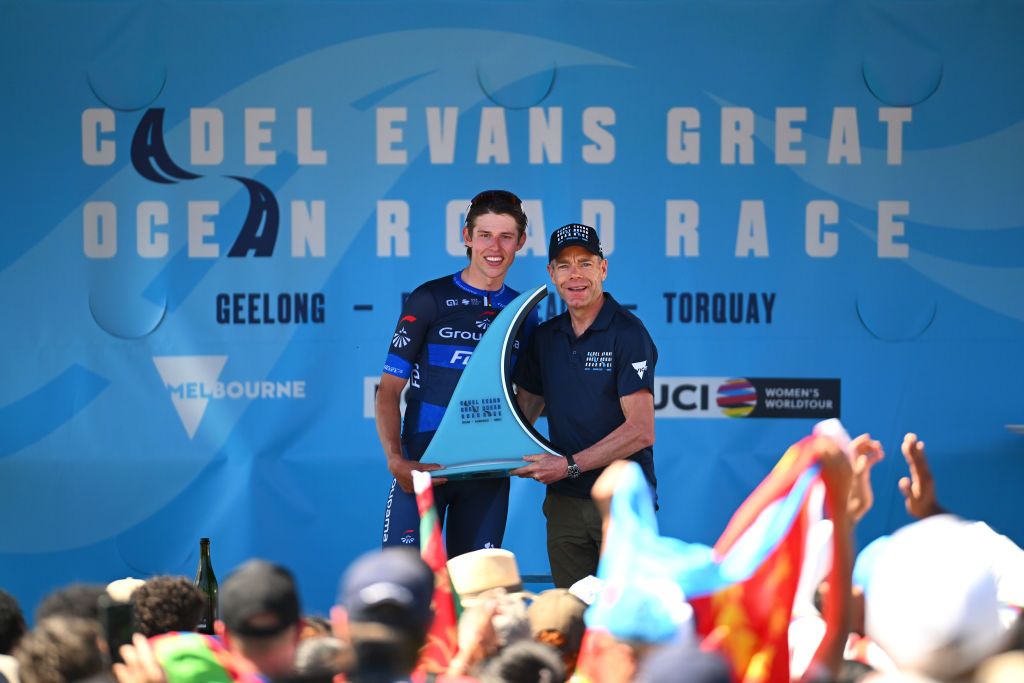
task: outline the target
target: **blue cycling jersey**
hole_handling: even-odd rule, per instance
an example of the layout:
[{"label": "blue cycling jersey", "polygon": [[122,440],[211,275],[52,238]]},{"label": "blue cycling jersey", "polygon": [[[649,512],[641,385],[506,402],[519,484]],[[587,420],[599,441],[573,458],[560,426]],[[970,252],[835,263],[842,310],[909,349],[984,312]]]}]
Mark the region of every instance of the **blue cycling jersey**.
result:
[{"label": "blue cycling jersey", "polygon": [[[519,292],[504,286],[494,293],[469,286],[458,273],[421,284],[407,299],[392,338],[384,372],[410,381],[402,433],[403,453],[407,459],[420,460],[435,433],[462,373],[484,333],[501,309],[517,297]],[[445,530],[446,546],[449,557],[485,547],[500,547],[507,517],[509,490],[508,477],[482,480],[452,481],[434,490],[435,506]],[[419,543],[419,517],[415,495],[403,491],[392,481],[384,513],[382,546],[405,545],[417,547]],[[533,313],[525,323],[513,347],[518,349],[537,325],[537,317]]]},{"label": "blue cycling jersey", "polygon": [[[383,369],[386,373],[409,380],[405,418],[403,423],[402,440],[407,444],[413,436],[436,430],[458,382],[477,344],[499,311],[518,296],[518,292],[506,286],[494,292],[478,289],[468,284],[457,273],[424,283],[410,294],[403,307]],[[536,325],[536,315],[530,315],[513,348],[519,349],[519,340],[525,339]],[[418,460],[420,454],[414,449],[412,456]]]}]

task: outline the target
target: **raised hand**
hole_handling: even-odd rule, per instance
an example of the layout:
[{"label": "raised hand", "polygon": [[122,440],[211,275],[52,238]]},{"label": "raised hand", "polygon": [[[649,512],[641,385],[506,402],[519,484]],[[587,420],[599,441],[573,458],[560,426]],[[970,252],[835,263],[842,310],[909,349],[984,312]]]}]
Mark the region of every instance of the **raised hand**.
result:
[{"label": "raised hand", "polygon": [[847,508],[847,513],[853,525],[858,523],[871,508],[874,502],[873,488],[871,482],[870,475],[872,467],[884,458],[884,451],[879,441],[871,439],[870,435],[865,433],[853,439],[848,447],[852,457],[852,479]]},{"label": "raised hand", "polygon": [[929,516],[946,512],[938,503],[934,481],[925,453],[925,443],[919,439],[915,433],[907,433],[904,438],[901,449],[910,471],[910,476],[901,478],[898,483],[899,488],[905,500],[905,506],[908,513],[919,520]]}]

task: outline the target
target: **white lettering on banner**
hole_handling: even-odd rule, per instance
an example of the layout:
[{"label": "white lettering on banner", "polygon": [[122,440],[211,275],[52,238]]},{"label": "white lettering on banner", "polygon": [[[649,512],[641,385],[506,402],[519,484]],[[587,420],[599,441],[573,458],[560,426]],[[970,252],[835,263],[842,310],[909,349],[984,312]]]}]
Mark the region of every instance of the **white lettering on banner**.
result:
[{"label": "white lettering on banner", "polygon": [[214,165],[222,163],[224,158],[224,118],[221,110],[214,108],[192,108],[190,112],[190,142],[191,164],[196,165]]},{"label": "white lettering on banner", "polygon": [[399,200],[378,200],[377,205],[377,248],[376,253],[378,257],[388,257],[393,256],[406,257],[410,256],[410,238],[408,232],[410,224],[409,207],[407,202]]},{"label": "white lettering on banner", "polygon": [[[720,110],[720,164],[725,165],[751,165],[755,163],[755,112],[747,107],[723,106]],[[666,154],[670,164],[700,164],[701,134],[700,129],[701,111],[693,107],[670,107],[666,114]],[[804,131],[798,125],[808,121],[807,107],[777,107],[774,111],[774,164],[779,165],[806,165],[808,152],[800,147]],[[834,107],[832,111],[826,163],[830,165],[861,165],[861,151],[857,108],[853,107]],[[912,121],[912,109],[884,107],[878,109],[878,120],[886,126],[886,156],[888,165],[902,165],[903,124]]]},{"label": "white lettering on banner", "polygon": [[[321,258],[326,256],[326,206],[323,200],[308,202],[296,200],[291,203],[291,256],[298,258],[308,257]],[[117,254],[117,206],[111,201],[90,201],[83,204],[83,253],[89,259],[105,259]],[[144,200],[136,204],[136,253],[144,259],[167,258],[171,252],[170,235],[157,226],[170,226],[170,207],[165,201]],[[217,234],[217,225],[210,219],[219,215],[220,205],[218,201],[190,201],[186,203],[188,216],[187,251],[188,258],[217,258],[220,254],[219,244],[211,239]],[[396,237],[397,249],[401,250],[402,244]],[[409,251],[406,234],[405,251]]]},{"label": "white lettering on banner", "polygon": [[265,400],[296,399],[301,400],[306,398],[306,380],[236,380],[222,381],[219,377],[227,361],[228,356],[159,356],[152,359],[189,438],[194,438],[210,400]]},{"label": "white lettering on banner", "polygon": [[895,238],[904,236],[904,222],[894,220],[896,216],[904,216],[908,214],[910,209],[908,201],[880,201],[878,212],[878,238],[877,253],[879,258],[909,258],[909,246],[905,243],[896,243]]},{"label": "white lettering on banner", "polygon": [[736,151],[739,150],[739,164],[744,165],[754,164],[754,115],[752,110],[746,108],[732,107],[723,107],[721,111],[721,139],[720,148],[721,156],[720,160],[723,165],[731,165],[736,163]]},{"label": "white lettering on banner", "polygon": [[835,201],[827,200],[815,200],[808,203],[806,208],[805,233],[805,250],[809,256],[819,258],[829,258],[835,256],[838,251],[839,236],[833,231],[823,232],[822,224],[834,225],[838,223],[839,208]]},{"label": "white lettering on banner", "polygon": [[276,165],[276,151],[264,147],[270,143],[272,138],[272,132],[266,124],[272,124],[276,119],[276,110],[272,108],[256,108],[246,108],[244,112],[245,130],[245,164],[250,165]]},{"label": "white lettering on banner", "polygon": [[694,257],[699,256],[699,235],[697,231],[699,223],[699,206],[695,200],[667,200],[666,205],[666,256],[677,257],[681,255],[679,242],[683,240],[684,248],[683,254],[688,257]]},{"label": "white lettering on banner", "polygon": [[545,156],[550,164],[562,164],[562,117],[563,111],[561,107],[552,107],[546,110],[539,107],[530,107],[529,112],[529,164],[543,164]]},{"label": "white lettering on banner", "polygon": [[[562,107],[531,107],[526,112],[528,133],[525,148],[516,159],[527,159],[530,164],[563,164],[565,112]],[[519,116],[519,112],[499,107],[481,107],[476,145],[475,163],[482,165],[511,163],[513,154],[509,136],[507,116]],[[580,147],[581,157],[586,164],[610,164],[616,158],[616,140],[610,128],[616,124],[616,111],[608,106],[585,107],[580,116],[580,129],[587,142]],[[408,149],[404,147],[404,125],[408,122],[410,113],[407,107],[381,107],[376,109],[376,164],[381,165],[404,165],[409,163]],[[428,157],[431,165],[448,165],[454,163],[457,141],[459,107],[424,107]]]},{"label": "white lettering on banner", "polygon": [[450,256],[464,256],[466,248],[462,232],[468,207],[470,203],[470,199],[457,199],[447,202],[445,216],[446,253]]},{"label": "white lettering on banner", "polygon": [[667,121],[666,150],[668,162],[675,164],[700,164],[700,136],[699,132],[700,122],[700,112],[696,108],[688,107],[676,107],[668,110]]},{"label": "white lettering on banner", "polygon": [[306,107],[300,107],[297,111],[296,131],[297,135],[297,161],[299,165],[327,165],[327,154],[325,150],[314,149],[313,140],[313,109]]},{"label": "white lettering on banner", "polygon": [[735,257],[742,258],[752,255],[761,258],[769,256],[764,204],[763,200],[743,200],[741,204],[735,249]]},{"label": "white lettering on banner", "polygon": [[500,107],[483,107],[481,113],[480,125],[476,160],[478,164],[486,164],[495,163],[504,165],[510,163],[510,159],[505,114],[505,109]]},{"label": "white lettering on banner", "polygon": [[161,258],[167,256],[169,249],[169,240],[166,231],[161,231],[154,234],[154,227],[158,225],[165,227],[168,223],[168,208],[166,203],[157,201],[145,201],[138,204],[137,211],[137,246],[139,255],[144,258]]},{"label": "white lettering on banner", "polygon": [[292,223],[291,246],[291,255],[296,258],[308,256],[323,258],[326,254],[325,238],[326,234],[326,212],[325,203],[322,199],[308,203],[294,199],[291,203],[291,219]]},{"label": "white lettering on banner", "polygon": [[858,127],[855,107],[835,107],[833,115],[833,125],[830,133],[827,163],[833,166],[842,162],[858,166],[861,162],[861,156]]},{"label": "white lettering on banner", "polygon": [[206,237],[213,237],[215,233],[215,225],[208,218],[219,214],[219,202],[213,201],[189,201],[188,206],[188,254],[190,258],[217,258],[219,254],[219,243],[206,241]]},{"label": "white lettering on banner", "polygon": [[607,128],[615,124],[616,120],[616,111],[609,107],[587,107],[583,113],[583,133],[594,144],[585,144],[582,149],[582,159],[589,164],[610,164],[615,160],[616,148],[615,138]]},{"label": "white lettering on banner", "polygon": [[805,122],[807,117],[806,108],[800,107],[780,107],[776,109],[775,130],[775,158],[776,164],[787,164],[802,165],[806,163],[806,151],[799,149],[794,149],[793,145],[800,143],[802,136],[802,130],[792,125],[799,122]]},{"label": "white lettering on banner", "polygon": [[887,165],[900,165],[902,161],[902,139],[903,124],[912,121],[912,108],[879,108],[879,120],[887,125]]},{"label": "white lettering on banner", "polygon": [[115,204],[111,202],[91,201],[85,204],[83,208],[83,250],[86,257],[93,259],[102,259],[111,258],[117,254],[117,212]]},{"label": "white lettering on banner", "polygon": [[[700,255],[698,226],[699,222],[699,205],[695,200],[666,200],[665,255],[669,257],[696,257]],[[818,258],[835,256],[839,249],[838,233],[822,233],[821,224],[835,225],[839,223],[838,205],[832,200],[813,200],[806,205],[805,240],[805,251],[808,256]],[[734,254],[736,258],[756,257],[765,258],[769,256],[768,231],[763,200],[742,200]],[[905,223],[894,218],[909,215],[910,203],[902,201],[879,201],[877,223],[878,241],[877,258],[909,258],[909,244],[894,240],[904,236]]]},{"label": "white lettering on banner", "polygon": [[426,112],[428,139],[428,147],[431,164],[452,164],[454,160],[456,136],[458,117],[458,107],[446,107],[442,110],[438,107],[427,107]]},{"label": "white lettering on banner", "polygon": [[403,130],[396,124],[403,123],[407,120],[407,110],[403,107],[383,107],[376,110],[376,153],[378,165],[395,164],[406,164],[408,156],[407,151],[403,149],[396,149],[395,146],[403,141]]},{"label": "white lettering on banner", "polygon": [[593,227],[597,230],[602,246],[602,250],[606,258],[612,255],[615,250],[615,207],[612,201],[605,199],[583,199],[581,210],[581,217],[583,224]]},{"label": "white lettering on banner", "polygon": [[105,166],[112,165],[116,159],[116,143],[109,139],[101,139],[100,133],[113,133],[115,129],[115,116],[112,110],[105,108],[88,108],[83,110],[81,122],[82,142],[82,157],[85,164],[92,166]]}]

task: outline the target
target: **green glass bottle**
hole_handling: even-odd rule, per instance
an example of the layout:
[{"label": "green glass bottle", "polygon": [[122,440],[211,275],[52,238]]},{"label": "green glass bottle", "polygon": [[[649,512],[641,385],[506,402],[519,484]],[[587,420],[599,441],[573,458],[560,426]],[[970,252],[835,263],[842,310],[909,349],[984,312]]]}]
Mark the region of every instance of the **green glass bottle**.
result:
[{"label": "green glass bottle", "polygon": [[204,604],[199,623],[196,630],[201,633],[214,635],[214,622],[219,618],[218,597],[218,583],[212,566],[210,550],[210,538],[200,538],[200,559],[195,579],[194,584],[203,594]]}]

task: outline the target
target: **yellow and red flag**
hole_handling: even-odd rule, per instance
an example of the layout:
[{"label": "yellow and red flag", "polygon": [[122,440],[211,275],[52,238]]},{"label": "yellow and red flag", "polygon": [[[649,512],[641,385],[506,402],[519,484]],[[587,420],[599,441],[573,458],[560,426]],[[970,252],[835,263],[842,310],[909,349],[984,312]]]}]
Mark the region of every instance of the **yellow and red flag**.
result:
[{"label": "yellow and red flag", "polygon": [[[597,574],[605,586],[586,615],[588,633],[579,668],[583,680],[600,681],[608,667],[597,663],[612,643],[630,641],[665,644],[687,633],[691,618],[705,649],[718,650],[730,663],[736,680],[745,683],[789,683],[788,627],[803,564],[808,529],[827,505],[832,516],[846,512],[835,505],[839,497],[845,507],[845,495],[832,495],[831,475],[825,478],[813,435],[793,445],[761,484],[738,509],[714,548],[659,535],[651,494],[638,466],[624,467],[611,502],[611,517]],[[827,643],[832,644],[843,630],[845,613],[826,605]],[[842,592],[842,561],[834,564],[831,580]]]},{"label": "yellow and red flag", "polygon": [[822,479],[819,453],[814,447],[815,437],[809,436],[791,446],[772,471],[738,509],[713,549],[714,556],[726,575],[738,578],[747,576],[709,595],[690,599],[695,611],[697,631],[702,637],[715,633],[718,640],[717,649],[730,662],[737,680],[747,683],[786,683],[790,682],[788,631],[795,596],[803,564],[807,534],[810,524],[821,518],[822,508],[813,509],[811,502],[813,489],[827,490],[828,482]]}]

